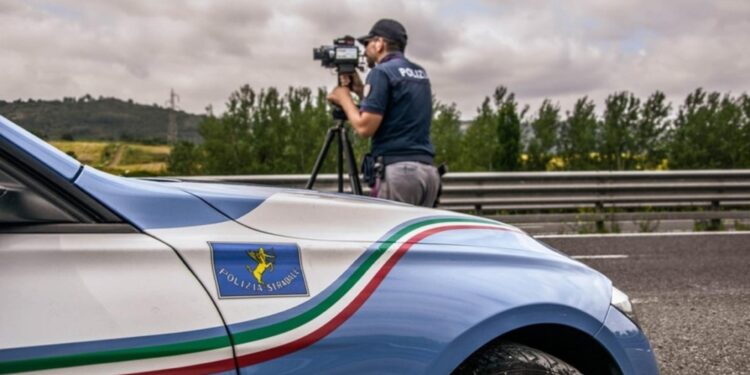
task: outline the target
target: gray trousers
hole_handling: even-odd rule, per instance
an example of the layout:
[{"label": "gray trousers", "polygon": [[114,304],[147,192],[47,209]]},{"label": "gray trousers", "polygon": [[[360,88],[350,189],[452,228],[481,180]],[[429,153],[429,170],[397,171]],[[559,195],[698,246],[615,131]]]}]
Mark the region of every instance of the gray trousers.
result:
[{"label": "gray trousers", "polygon": [[440,177],[436,167],[418,162],[407,161],[394,163],[385,167],[385,180],[380,180],[376,183],[377,193],[377,197],[407,203],[418,206],[433,207],[436,200],[440,183]]}]

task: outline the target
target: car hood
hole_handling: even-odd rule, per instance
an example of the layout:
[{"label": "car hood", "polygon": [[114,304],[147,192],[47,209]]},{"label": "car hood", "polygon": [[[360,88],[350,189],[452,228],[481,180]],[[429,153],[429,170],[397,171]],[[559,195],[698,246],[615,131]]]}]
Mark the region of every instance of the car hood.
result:
[{"label": "car hood", "polygon": [[185,228],[193,226],[217,224],[231,219],[251,229],[286,237],[330,241],[376,241],[386,232],[409,221],[435,216],[463,217],[472,218],[467,215],[413,206],[395,202],[346,194],[327,193],[305,190],[249,185],[187,182],[171,179],[137,179],[114,176],[86,166],[76,181],[76,185],[128,221],[142,230],[170,228]]},{"label": "car hood", "polygon": [[494,241],[487,237],[485,242],[477,238],[478,233],[466,233],[462,235],[438,236],[421,239],[420,243],[436,243],[463,246],[467,245],[476,246],[480,242],[482,247],[495,247],[549,255],[555,258],[566,256],[538,242],[519,229],[504,223],[449,211],[420,207],[381,199],[343,194],[247,185],[214,184],[181,182],[170,185],[197,197],[238,223],[255,230],[289,238],[310,240],[362,242],[370,243],[381,241],[384,235],[396,228],[402,228],[407,224],[430,220],[451,222],[482,223],[505,228],[501,241]]},{"label": "car hood", "polygon": [[170,185],[198,197],[219,211],[241,224],[253,229],[286,237],[332,241],[365,241],[372,242],[378,240],[382,234],[382,228],[391,228],[408,221],[426,217],[445,216],[460,218],[471,218],[471,216],[368,197],[294,189],[288,189],[260,186],[181,182]]}]

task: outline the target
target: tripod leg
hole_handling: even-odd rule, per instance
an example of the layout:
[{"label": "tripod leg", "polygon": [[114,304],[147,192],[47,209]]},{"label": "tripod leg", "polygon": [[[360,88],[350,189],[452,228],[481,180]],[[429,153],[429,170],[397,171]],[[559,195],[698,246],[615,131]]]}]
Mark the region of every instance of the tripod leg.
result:
[{"label": "tripod leg", "polygon": [[332,141],[335,134],[335,128],[329,128],[327,132],[325,141],[323,146],[318,156],[314,165],[313,170],[305,188],[311,190],[317,178],[318,173],[322,167],[324,160]]},{"label": "tripod leg", "polygon": [[352,187],[352,193],[356,195],[362,195],[362,190],[361,183],[359,177],[359,173],[354,154],[352,145],[350,140],[349,135],[346,129],[342,129],[342,133],[344,140],[344,144],[348,166],[348,171],[349,175],[350,183]]},{"label": "tripod leg", "polygon": [[338,144],[337,163],[338,185],[338,192],[343,194],[343,159],[344,139],[343,135],[345,131],[342,126],[337,126],[337,138]]}]

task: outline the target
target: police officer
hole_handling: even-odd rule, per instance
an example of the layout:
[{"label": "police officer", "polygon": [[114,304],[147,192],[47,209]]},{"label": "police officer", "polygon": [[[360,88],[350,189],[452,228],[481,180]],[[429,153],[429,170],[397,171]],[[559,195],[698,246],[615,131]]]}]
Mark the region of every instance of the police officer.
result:
[{"label": "police officer", "polygon": [[[363,172],[374,196],[432,208],[437,197],[440,181],[438,171],[433,165],[434,149],[430,139],[430,128],[432,117],[432,99],[430,81],[423,68],[406,59],[404,52],[407,42],[406,30],[399,22],[389,19],[378,20],[368,34],[357,39],[366,47],[365,56],[371,70],[364,86],[357,74],[341,77],[340,84],[328,95],[328,100],[342,108],[356,133],[363,137],[372,137],[371,150],[363,162]],[[349,87],[362,99],[359,108],[353,103]]]}]

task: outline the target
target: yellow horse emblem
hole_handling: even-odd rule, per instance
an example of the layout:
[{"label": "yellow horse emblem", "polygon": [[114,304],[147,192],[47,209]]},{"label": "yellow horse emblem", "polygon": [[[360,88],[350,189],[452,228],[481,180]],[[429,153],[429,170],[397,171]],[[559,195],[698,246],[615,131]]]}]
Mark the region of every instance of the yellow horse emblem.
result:
[{"label": "yellow horse emblem", "polygon": [[250,266],[246,266],[246,268],[255,278],[259,284],[264,284],[262,278],[266,270],[273,271],[273,262],[275,258],[275,255],[267,254],[263,248],[260,248],[256,251],[247,251],[247,255],[257,263],[257,264],[253,270]]}]

